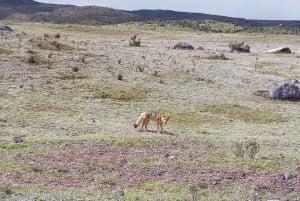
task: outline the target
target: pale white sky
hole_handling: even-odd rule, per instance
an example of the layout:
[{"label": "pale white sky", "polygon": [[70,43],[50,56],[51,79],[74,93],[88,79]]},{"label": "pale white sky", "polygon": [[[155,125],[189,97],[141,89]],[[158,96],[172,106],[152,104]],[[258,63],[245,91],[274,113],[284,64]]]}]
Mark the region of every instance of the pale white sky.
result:
[{"label": "pale white sky", "polygon": [[258,19],[281,20],[300,20],[300,0],[63,0],[65,1],[57,0],[35,0],[40,2],[61,4],[84,5],[95,5],[127,10],[150,9],[165,9],[178,11],[195,12],[228,16],[231,17],[238,17],[250,19]]}]

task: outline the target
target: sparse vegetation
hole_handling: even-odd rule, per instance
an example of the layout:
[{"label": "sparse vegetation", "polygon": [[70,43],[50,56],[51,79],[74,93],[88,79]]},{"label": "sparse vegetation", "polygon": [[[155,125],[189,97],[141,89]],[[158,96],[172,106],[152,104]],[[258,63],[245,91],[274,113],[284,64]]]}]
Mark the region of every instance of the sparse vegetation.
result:
[{"label": "sparse vegetation", "polygon": [[12,143],[10,144],[6,144],[2,146],[4,149],[11,150],[17,150],[27,148],[27,145],[23,143]]},{"label": "sparse vegetation", "polygon": [[129,43],[130,46],[137,47],[141,46],[141,44],[139,43],[141,43],[140,39],[137,38],[137,35],[133,35],[135,36],[131,36]]},{"label": "sparse vegetation", "polygon": [[53,40],[49,41],[51,40],[36,39],[38,40],[34,39],[30,41],[32,45],[41,49],[47,50],[62,51],[70,51],[74,49],[74,48],[69,45],[64,44],[60,42]]},{"label": "sparse vegetation", "polygon": [[0,56],[1,54],[5,55],[9,55],[13,53],[11,50],[8,50],[4,48],[0,47]]},{"label": "sparse vegetation", "polygon": [[214,114],[219,114],[227,116],[229,118],[235,118],[233,119],[245,121],[251,123],[263,123],[282,122],[286,122],[287,118],[269,111],[257,110],[242,106],[233,104],[222,104],[218,105],[208,105],[199,109],[203,112],[210,112]]},{"label": "sparse vegetation", "polygon": [[[138,22],[104,26],[94,26],[67,24],[32,23],[7,21],[14,29],[14,33],[4,33],[0,37],[4,49],[13,51],[9,55],[0,53],[0,138],[0,200],[98,200],[147,201],[151,200],[174,201],[212,200],[217,201],[246,200],[268,200],[274,198],[294,201],[299,200],[299,184],[297,175],[299,156],[298,152],[299,136],[295,131],[300,130],[298,102],[276,101],[255,96],[254,92],[292,78],[299,79],[298,58],[293,54],[286,55],[260,54],[239,54],[228,52],[228,41],[246,41],[254,46],[256,53],[282,43],[286,45],[296,44],[300,38],[291,35],[247,34],[244,27],[211,21],[203,22],[187,22],[186,26],[173,22]],[[145,110],[170,114],[170,121],[165,125],[163,134],[156,134],[156,123],[150,122],[148,132],[134,129],[133,125],[138,115]],[[203,50],[184,51],[174,50],[174,44],[184,40],[192,41],[196,47],[202,46]],[[142,34],[146,44],[140,48],[128,47],[128,37],[137,33]],[[216,50],[225,53],[229,60],[204,59]],[[124,197],[114,194],[119,188],[124,190]],[[198,30],[197,26],[215,33],[211,34]],[[20,136],[24,142],[16,140],[14,136]],[[27,62],[32,55],[34,62]],[[285,181],[286,172],[291,176]],[[195,29],[190,27],[189,23],[194,23]],[[65,49],[63,44],[72,47]],[[293,186],[293,192],[287,186]],[[59,32],[60,38],[54,36]]]},{"label": "sparse vegetation", "polygon": [[232,151],[235,156],[240,157],[244,157],[245,155],[252,159],[253,159],[260,149],[260,146],[257,141],[253,139],[254,140],[250,140],[243,142],[234,142],[232,145]]},{"label": "sparse vegetation", "polygon": [[130,86],[111,83],[106,83],[103,82],[99,83],[84,83],[79,85],[78,87],[85,90],[89,93],[91,98],[101,98],[103,99],[108,98],[113,100],[126,101],[136,101],[144,99],[150,91],[150,90],[145,88],[139,87],[134,87]]},{"label": "sparse vegetation", "polygon": [[250,51],[250,46],[246,44],[243,42],[231,42],[230,44],[229,42],[229,47],[231,50],[231,52],[236,52],[234,51],[240,52],[244,52],[249,53]]},{"label": "sparse vegetation", "polygon": [[27,57],[21,57],[21,60],[24,61],[29,64],[32,64],[45,67],[46,68],[51,68],[54,63],[54,62],[48,59],[43,57],[44,56],[36,55],[30,55]]}]

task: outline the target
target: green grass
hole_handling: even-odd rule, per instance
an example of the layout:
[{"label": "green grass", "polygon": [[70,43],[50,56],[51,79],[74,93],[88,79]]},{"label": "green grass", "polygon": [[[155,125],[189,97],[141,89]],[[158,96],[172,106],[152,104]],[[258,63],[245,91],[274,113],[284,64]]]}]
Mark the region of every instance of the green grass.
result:
[{"label": "green grass", "polygon": [[211,105],[199,105],[192,108],[184,108],[186,109],[181,108],[171,113],[171,119],[170,124],[176,124],[176,127],[183,128],[190,127],[194,128],[206,124],[212,126],[225,124],[229,122],[228,120],[232,119],[237,120],[244,121],[250,123],[259,123],[266,124],[274,122],[284,122],[288,121],[288,119],[278,114],[265,110],[258,110],[238,105],[230,104],[216,104]]},{"label": "green grass", "polygon": [[160,192],[164,192],[173,193],[179,195],[181,195],[187,193],[188,190],[186,186],[182,185],[166,183],[162,182],[146,181],[139,181],[137,184],[137,188],[144,191],[153,192],[157,193]]},{"label": "green grass", "polygon": [[253,109],[248,107],[232,104],[218,104],[214,105],[208,105],[199,109],[203,112],[207,112],[212,113],[218,115],[223,115],[229,118],[231,118],[237,120],[241,120],[250,123],[261,123],[265,124],[275,122],[284,122],[288,121],[288,119],[278,114],[265,110],[261,110]]},{"label": "green grass", "polygon": [[78,86],[79,90],[84,90],[90,94],[90,97],[95,98],[110,99],[120,101],[138,101],[146,98],[148,93],[150,92],[150,90],[146,88],[130,86],[125,84],[121,82],[119,84],[110,82],[99,82],[97,83],[83,83]]},{"label": "green grass", "polygon": [[246,157],[242,158],[236,157],[230,154],[229,152],[223,151],[225,153],[218,153],[212,154],[207,156],[202,159],[202,162],[208,164],[211,168],[216,169],[224,170],[241,169],[255,169],[261,171],[267,171],[272,172],[278,170],[282,167],[281,162],[277,161],[277,159],[276,158],[272,159],[268,159],[258,158],[253,159]]},{"label": "green grass", "polygon": [[195,127],[200,126],[204,124],[214,125],[218,124],[223,123],[222,120],[215,117],[203,114],[201,114],[197,112],[188,112],[181,111],[173,113],[172,112],[170,119],[171,119],[170,123],[172,124],[176,124],[176,127],[182,128],[189,127]]},{"label": "green grass", "polygon": [[3,148],[7,150],[18,150],[28,148],[28,145],[23,143],[12,143],[8,144],[2,145],[2,149]]},{"label": "green grass", "polygon": [[115,178],[107,177],[108,178],[103,178],[100,182],[103,184],[114,186],[115,186],[119,183],[118,182]]}]

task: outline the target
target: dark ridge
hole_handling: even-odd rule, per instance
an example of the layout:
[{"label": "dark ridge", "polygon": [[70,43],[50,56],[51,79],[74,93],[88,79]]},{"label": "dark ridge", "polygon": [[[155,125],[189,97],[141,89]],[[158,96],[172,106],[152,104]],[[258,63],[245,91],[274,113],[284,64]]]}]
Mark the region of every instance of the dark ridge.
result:
[{"label": "dark ridge", "polygon": [[214,15],[199,13],[182,12],[169,10],[150,10],[142,9],[144,10],[124,11],[135,15],[145,20],[213,20],[227,22],[247,26],[269,27],[272,26],[297,27],[300,27],[300,21],[294,20],[256,20],[240,18],[227,17],[227,16]]},{"label": "dark ridge", "polygon": [[13,7],[24,6],[39,5],[40,3],[33,0],[0,0],[0,6]]},{"label": "dark ridge", "polygon": [[300,21],[294,20],[252,20],[241,18],[236,18],[224,16],[199,13],[183,12],[168,10],[147,10],[145,9],[132,11],[128,11],[102,7],[98,6],[86,6],[82,7],[78,6],[41,3],[33,0],[0,0],[0,20],[4,20],[11,19],[9,20],[30,21],[42,22],[65,23],[87,24],[91,25],[114,24],[132,21],[141,21],[145,20],[158,21],[171,21],[194,20],[198,21],[201,20],[212,20],[226,22],[247,27],[276,27],[299,28],[300,26]]}]

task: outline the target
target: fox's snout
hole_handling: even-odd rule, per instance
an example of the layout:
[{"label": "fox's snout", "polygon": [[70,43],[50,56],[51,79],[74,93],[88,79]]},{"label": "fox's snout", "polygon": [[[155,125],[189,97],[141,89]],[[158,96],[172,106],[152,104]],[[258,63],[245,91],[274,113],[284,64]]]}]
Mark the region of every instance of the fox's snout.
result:
[{"label": "fox's snout", "polygon": [[134,128],[137,128],[137,124],[133,124]]}]

